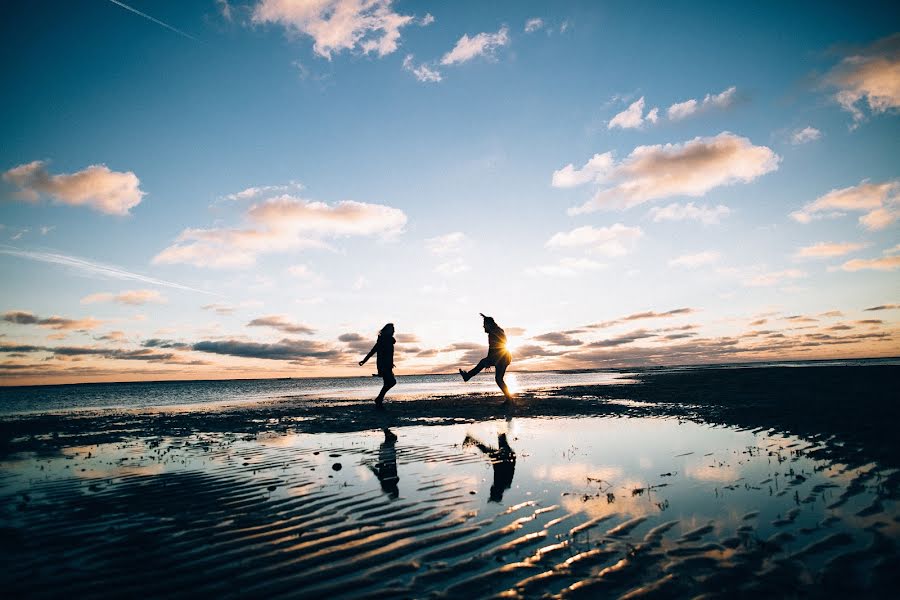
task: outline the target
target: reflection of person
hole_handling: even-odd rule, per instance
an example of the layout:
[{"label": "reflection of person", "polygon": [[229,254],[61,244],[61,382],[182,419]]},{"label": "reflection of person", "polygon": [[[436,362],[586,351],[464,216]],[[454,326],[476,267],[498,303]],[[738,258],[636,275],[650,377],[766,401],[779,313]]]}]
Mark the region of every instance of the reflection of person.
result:
[{"label": "reflection of person", "polygon": [[382,490],[392,499],[397,498],[399,494],[398,484],[399,480],[396,459],[396,451],[395,444],[397,440],[397,436],[391,432],[388,428],[384,428],[385,441],[379,446],[379,452],[378,461],[374,466],[368,465],[380,482]]},{"label": "reflection of person", "polygon": [[511,394],[503,378],[512,358],[506,347],[506,336],[504,330],[497,325],[493,318],[482,314],[484,331],[488,334],[489,349],[488,347],[488,355],[484,358],[470,371],[458,370],[464,381],[467,381],[487,367],[495,367],[495,380],[508,402],[511,398]]},{"label": "reflection of person", "polygon": [[509,445],[506,433],[498,433],[498,449],[486,445],[470,435],[467,435],[463,443],[464,446],[473,445],[490,458],[492,464],[494,478],[491,486],[489,500],[495,502],[501,502],[504,492],[511,487],[514,474],[516,459],[516,454]]},{"label": "reflection of person", "polygon": [[381,409],[386,392],[396,385],[397,381],[393,373],[393,358],[395,339],[393,338],[394,330],[394,325],[388,322],[380,331],[376,342],[371,350],[362,361],[358,362],[360,366],[364,365],[374,354],[377,354],[376,364],[377,366],[377,375],[383,378],[383,386],[379,394],[375,400],[376,407]]}]

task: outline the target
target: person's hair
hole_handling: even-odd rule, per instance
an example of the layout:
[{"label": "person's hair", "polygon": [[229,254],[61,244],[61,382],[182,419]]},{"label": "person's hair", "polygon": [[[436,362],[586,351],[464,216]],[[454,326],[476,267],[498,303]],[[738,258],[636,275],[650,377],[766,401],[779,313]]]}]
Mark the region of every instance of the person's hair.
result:
[{"label": "person's hair", "polygon": [[497,324],[493,318],[489,316],[484,315],[483,313],[478,313],[483,317],[484,323],[487,326],[493,327],[497,327]]},{"label": "person's hair", "polygon": [[394,329],[394,324],[392,323],[387,323],[378,333],[379,337],[386,334],[389,328],[392,332]]}]

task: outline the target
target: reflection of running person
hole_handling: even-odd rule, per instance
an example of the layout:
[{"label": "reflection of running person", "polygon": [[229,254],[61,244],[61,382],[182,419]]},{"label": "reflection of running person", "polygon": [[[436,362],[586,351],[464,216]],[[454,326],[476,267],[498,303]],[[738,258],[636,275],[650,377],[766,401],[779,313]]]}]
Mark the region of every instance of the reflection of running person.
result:
[{"label": "reflection of running person", "polygon": [[492,502],[501,502],[504,492],[511,487],[514,474],[516,459],[516,454],[509,445],[505,433],[498,433],[498,448],[495,449],[484,444],[470,435],[466,436],[462,446],[474,445],[491,459],[494,476],[489,498]]},{"label": "reflection of running person", "polygon": [[396,385],[397,381],[393,373],[393,358],[395,339],[393,338],[394,330],[394,325],[388,322],[380,331],[376,342],[372,349],[363,360],[359,362],[360,366],[364,365],[373,355],[377,353],[376,366],[377,364],[377,376],[383,377],[383,386],[379,394],[375,400],[376,408],[381,408],[386,392]]},{"label": "reflection of running person", "polygon": [[368,465],[378,479],[384,492],[392,499],[397,498],[399,494],[398,484],[399,480],[397,468],[395,443],[398,437],[387,428],[384,428],[385,441],[380,445],[379,450],[378,461],[374,466]]},{"label": "reflection of running person", "polygon": [[505,373],[512,359],[510,354],[506,347],[506,336],[504,330],[497,325],[493,318],[480,314],[483,318],[483,327],[488,336],[489,347],[487,357],[483,358],[471,371],[458,370],[464,381],[467,381],[487,367],[495,367],[495,380],[508,402],[512,397],[504,380]]}]

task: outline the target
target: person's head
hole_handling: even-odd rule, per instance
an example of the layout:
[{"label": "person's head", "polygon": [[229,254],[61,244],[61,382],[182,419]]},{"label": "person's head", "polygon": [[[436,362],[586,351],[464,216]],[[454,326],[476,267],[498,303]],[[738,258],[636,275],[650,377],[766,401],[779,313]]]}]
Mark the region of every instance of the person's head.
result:
[{"label": "person's head", "polygon": [[379,336],[388,335],[393,335],[394,333],[394,324],[392,323],[387,323],[379,332]]},{"label": "person's head", "polygon": [[485,331],[488,332],[497,328],[498,327],[496,323],[492,317],[484,315],[483,313],[479,313],[483,318],[483,326]]}]

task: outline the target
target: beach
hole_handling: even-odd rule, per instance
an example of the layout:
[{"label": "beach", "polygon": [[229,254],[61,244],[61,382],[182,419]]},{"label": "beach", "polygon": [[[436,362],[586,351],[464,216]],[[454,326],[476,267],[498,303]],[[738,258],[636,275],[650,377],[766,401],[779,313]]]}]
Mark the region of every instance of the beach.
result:
[{"label": "beach", "polygon": [[223,596],[333,597],[683,597],[764,594],[768,597],[887,597],[897,586],[900,535],[900,456],[894,435],[899,410],[894,399],[900,366],[873,364],[635,370],[595,384],[525,389],[505,408],[496,392],[415,396],[387,402],[385,412],[374,411],[371,400],[357,397],[273,397],[262,401],[11,414],[0,419],[0,522],[5,566],[0,584],[15,597]]}]

